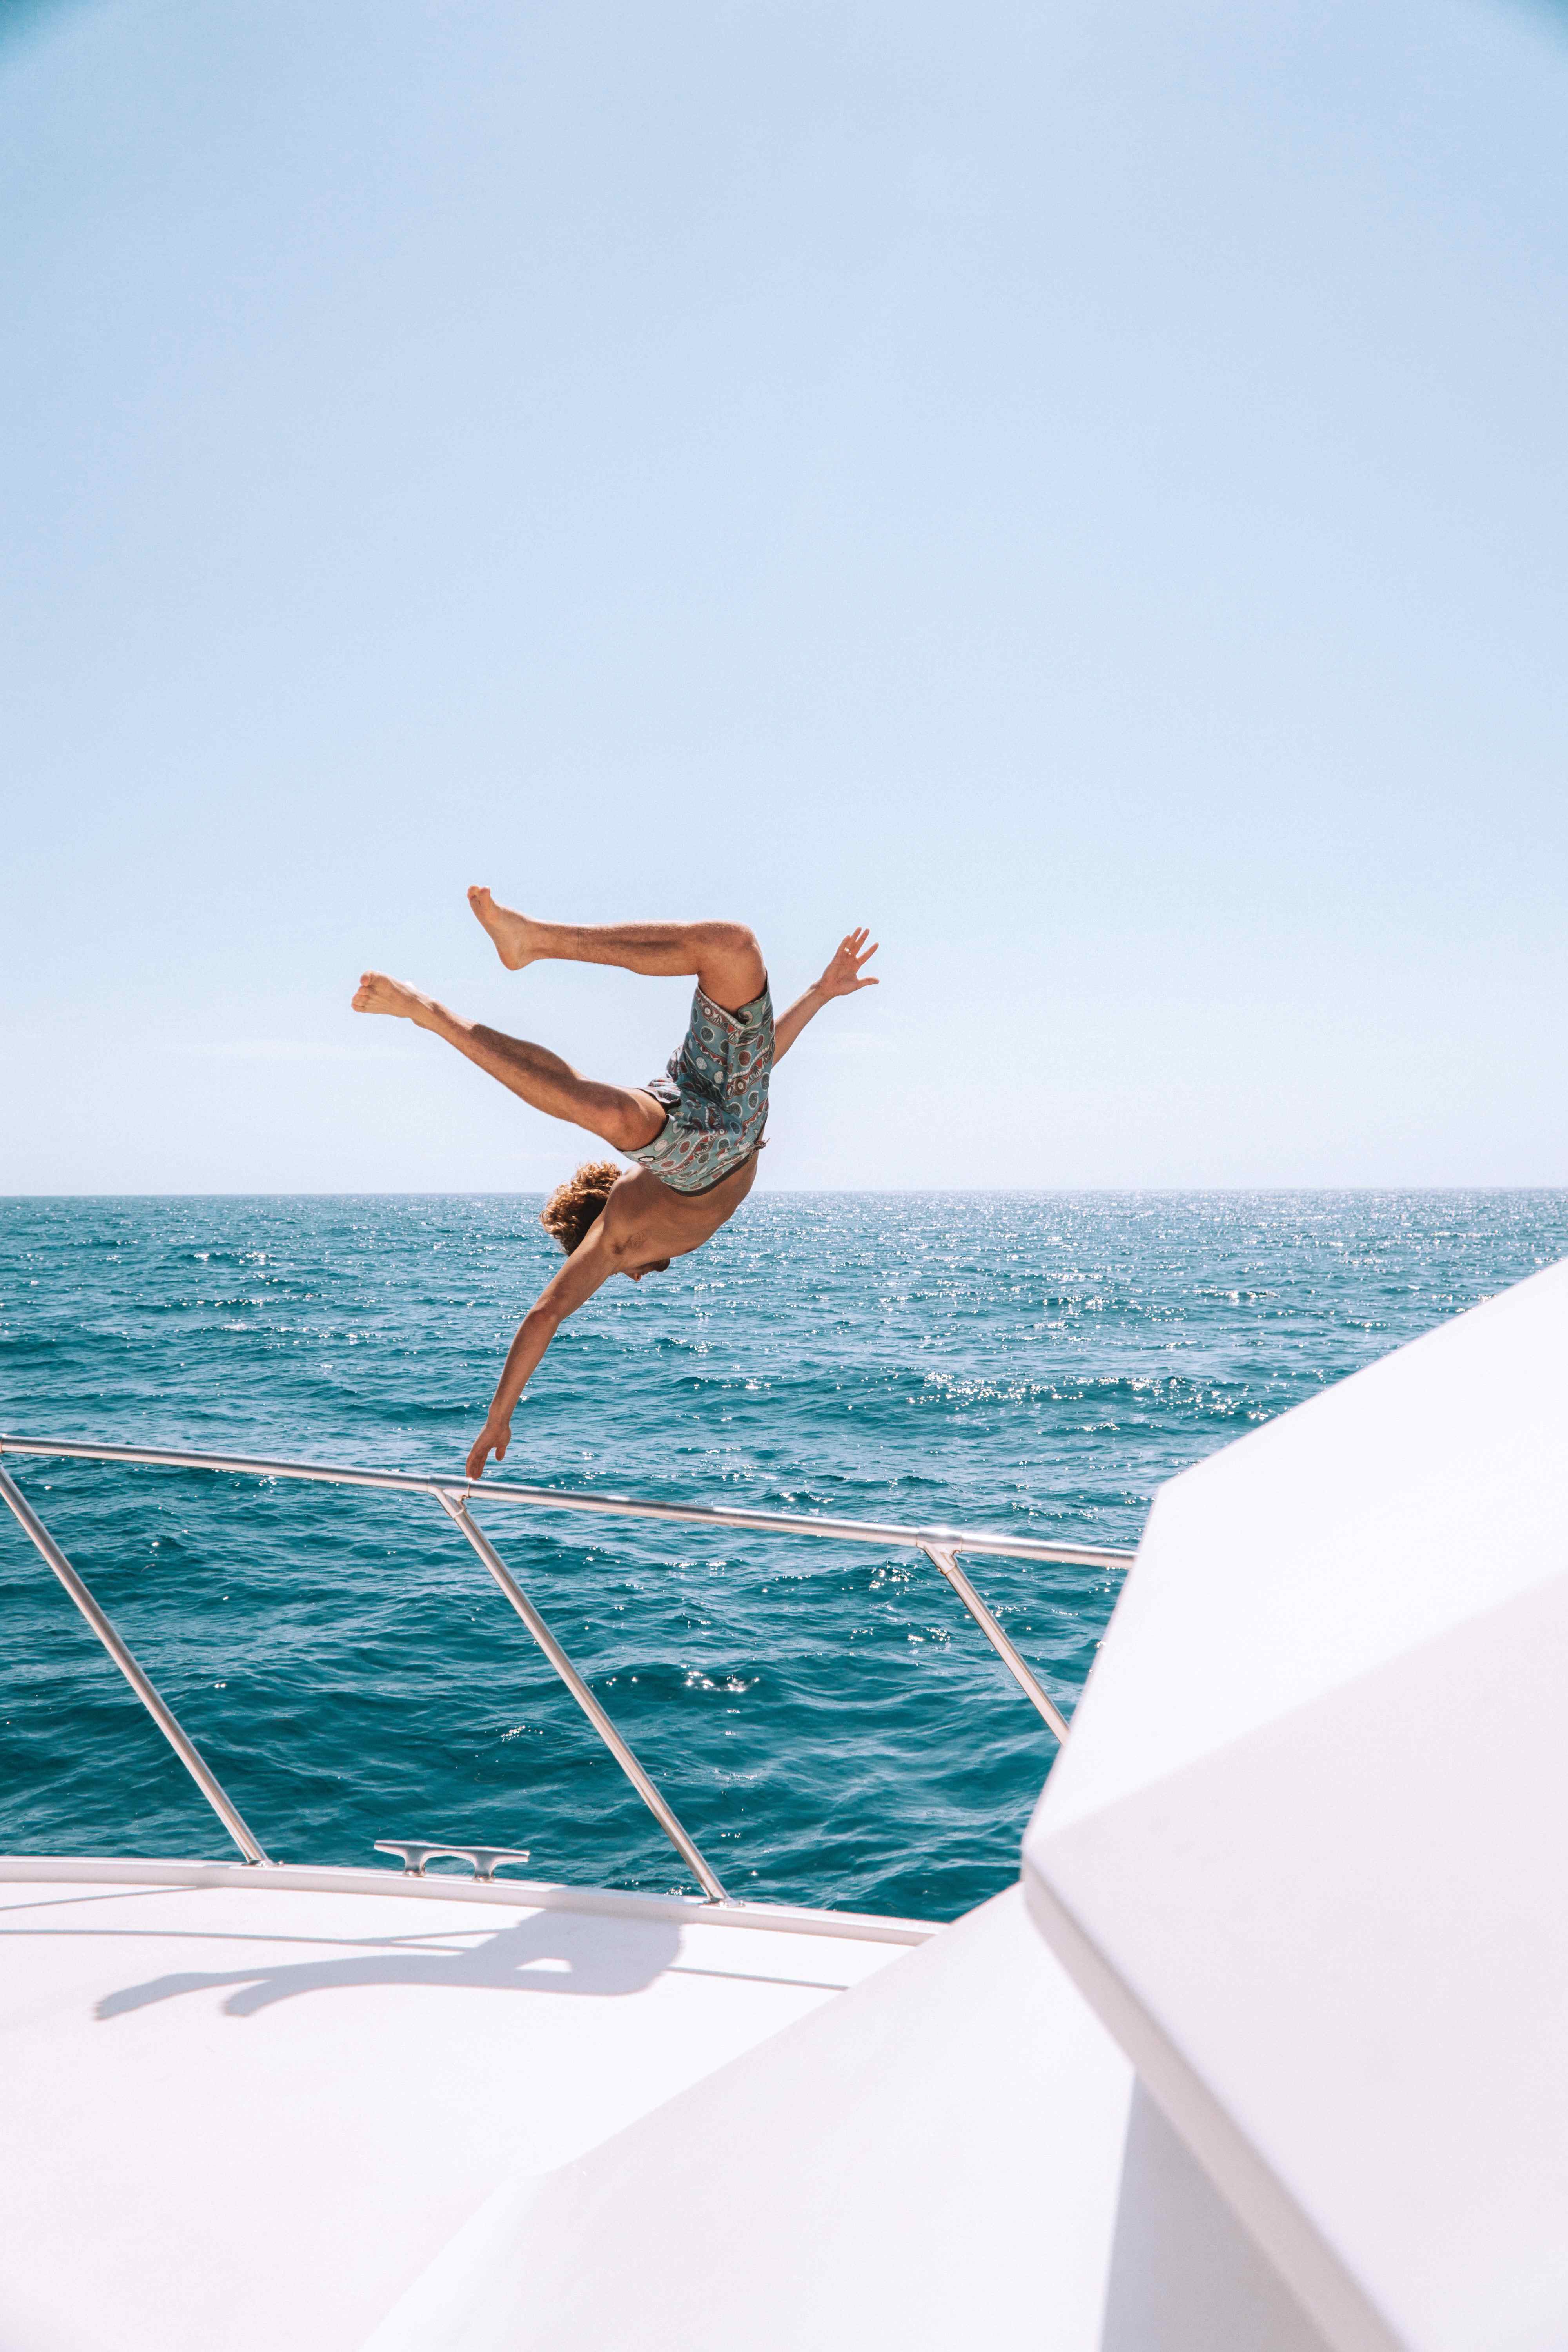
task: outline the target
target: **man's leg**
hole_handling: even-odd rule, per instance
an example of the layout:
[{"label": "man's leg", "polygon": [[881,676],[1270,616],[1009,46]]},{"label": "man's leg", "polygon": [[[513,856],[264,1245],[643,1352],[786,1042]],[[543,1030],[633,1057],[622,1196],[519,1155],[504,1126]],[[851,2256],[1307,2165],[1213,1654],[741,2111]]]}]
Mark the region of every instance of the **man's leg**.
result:
[{"label": "man's leg", "polygon": [[443,1039],[532,1107],[586,1129],[619,1150],[629,1152],[650,1142],[664,1125],[666,1112],[644,1091],[586,1079],[548,1049],[464,1020],[433,1000],[384,975],[366,971],[352,1003],[356,1011],[408,1018]]},{"label": "man's leg", "polygon": [[477,887],[468,891],[470,905],[508,969],[519,970],[536,960],[560,960],[610,965],[654,976],[694,975],[711,1002],[734,1012],[762,993],[766,970],[754,935],[742,924],[721,921],[578,926],[545,922],[497,906],[489,889]]}]

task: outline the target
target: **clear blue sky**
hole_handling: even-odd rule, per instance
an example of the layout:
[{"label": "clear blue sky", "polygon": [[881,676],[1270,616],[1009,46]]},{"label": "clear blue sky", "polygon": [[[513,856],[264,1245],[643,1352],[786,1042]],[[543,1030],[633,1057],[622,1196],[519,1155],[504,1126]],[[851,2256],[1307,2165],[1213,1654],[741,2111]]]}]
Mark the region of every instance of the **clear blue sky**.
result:
[{"label": "clear blue sky", "polygon": [[526,1112],[429,1039],[346,1010],[367,962],[623,1080],[658,1069],[684,1024],[683,986],[557,968],[506,976],[465,910],[466,883],[573,919],[734,913],[762,933],[782,1001],[858,919],[881,937],[883,987],[826,1014],[780,1073],[764,1181],[777,1186],[1568,1182],[1568,13],[1438,0],[1060,0],[1060,5],[439,0],[83,0],[0,16],[0,458],[4,572],[0,1191],[535,1189],[573,1163],[578,1139]]}]

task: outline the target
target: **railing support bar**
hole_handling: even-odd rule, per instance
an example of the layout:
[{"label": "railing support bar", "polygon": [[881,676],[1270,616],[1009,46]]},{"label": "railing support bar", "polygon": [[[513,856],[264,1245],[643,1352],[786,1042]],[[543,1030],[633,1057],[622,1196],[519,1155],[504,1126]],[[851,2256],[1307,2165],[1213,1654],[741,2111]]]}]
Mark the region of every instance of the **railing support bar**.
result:
[{"label": "railing support bar", "polygon": [[433,1486],[427,1489],[466,1537],[484,1565],[711,1902],[727,1905],[730,1900],[718,1876],[698,1849],[671,1808],[658,1791],[542,1618],[468,1512],[465,1502],[455,1501],[442,1487]]},{"label": "railing support bar", "polygon": [[954,1550],[932,1542],[923,1542],[921,1548],[950,1584],[1025,1694],[1060,1742],[1067,1739],[1069,1725],[1029,1669],[1026,1662],[959,1566]]},{"label": "railing support bar", "polygon": [[111,1658],[248,1863],[265,1865],[268,1857],[164,1701],[156,1690],[89,1590],[10,1476],[0,1468],[0,1496]]}]

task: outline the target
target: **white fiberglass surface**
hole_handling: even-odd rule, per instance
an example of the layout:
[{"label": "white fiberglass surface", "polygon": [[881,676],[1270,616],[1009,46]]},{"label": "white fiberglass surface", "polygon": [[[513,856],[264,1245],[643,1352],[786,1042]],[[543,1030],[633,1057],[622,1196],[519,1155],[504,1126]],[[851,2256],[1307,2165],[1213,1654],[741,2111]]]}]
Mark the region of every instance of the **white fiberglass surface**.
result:
[{"label": "white fiberglass surface", "polygon": [[1064,1752],[1025,1840],[1026,1879],[1039,1926],[1189,2145],[1322,2331],[1348,2352],[1558,2352],[1568,2340],[1568,1885],[1559,1802],[1568,1767],[1562,1669],[1568,1632],[1568,1262],[1470,1311],[1174,1480],[1162,1494]]},{"label": "white fiberglass surface", "polygon": [[1328,2348],[1134,2080],[1130,2063],[1033,1931],[1016,1887],[975,1910],[889,1971],[801,2021],[552,2175],[509,2182],[453,2240],[362,2352],[1326,2352]]},{"label": "white fiberglass surface", "polygon": [[1568,1555],[1568,1259],[1434,1329],[1186,1470],[1162,1488],[1059,1760],[1040,1801],[1028,1844],[1081,1820],[1563,1570]]},{"label": "white fiberglass surface", "polygon": [[[1132,2071],[1032,1931],[1016,1887],[982,1906],[871,1982],[791,2028],[549,2178],[510,2183],[396,2307],[363,2352],[1176,2352],[1175,2343],[1103,2336]],[[1204,2352],[1262,2352],[1262,2346],[1219,2341]]]},{"label": "white fiberglass surface", "polygon": [[7,2127],[0,2137],[0,2344],[36,2352],[350,2352],[505,2176],[552,2170],[900,1955],[899,1943],[656,1916],[632,1902],[621,1912],[373,1892],[70,1882],[41,1874],[0,1885],[0,2065]]}]

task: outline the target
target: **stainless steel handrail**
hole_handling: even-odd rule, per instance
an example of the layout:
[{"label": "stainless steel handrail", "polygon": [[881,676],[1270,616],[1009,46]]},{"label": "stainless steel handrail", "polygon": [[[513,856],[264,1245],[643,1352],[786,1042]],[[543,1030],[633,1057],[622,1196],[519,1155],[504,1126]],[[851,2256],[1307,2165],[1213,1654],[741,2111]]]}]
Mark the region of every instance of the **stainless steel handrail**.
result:
[{"label": "stainless steel handrail", "polygon": [[[959,1550],[1107,1569],[1125,1568],[1135,1556],[1129,1550],[1058,1543],[980,1530],[930,1528],[713,1507],[670,1505],[649,1499],[521,1486],[503,1479],[486,1484],[362,1467],[296,1463],[253,1456],[0,1434],[0,1454],[134,1464],[381,1489],[433,1499],[458,1526],[711,1902],[729,1903],[722,1884],[474,1519],[468,1507],[474,1495],[542,1507],[765,1533],[790,1533],[922,1552],[939,1570],[1058,1739],[1067,1738],[1068,1723],[957,1563]],[[0,1494],[94,1630],[249,1862],[265,1863],[268,1857],[34,1510],[2,1469]]]},{"label": "stainless steel handrail", "polygon": [[784,1533],[902,1549],[923,1549],[931,1542],[947,1549],[1110,1570],[1128,1568],[1136,1555],[1130,1549],[1089,1546],[979,1529],[925,1527],[756,1511],[742,1507],[676,1505],[648,1498],[531,1486],[500,1478],[483,1482],[344,1465],[299,1463],[255,1456],[12,1436],[0,1432],[0,1454],[126,1462],[448,1496],[459,1503],[473,1497],[606,1516],[631,1516],[689,1525],[722,1527],[757,1533]]}]

